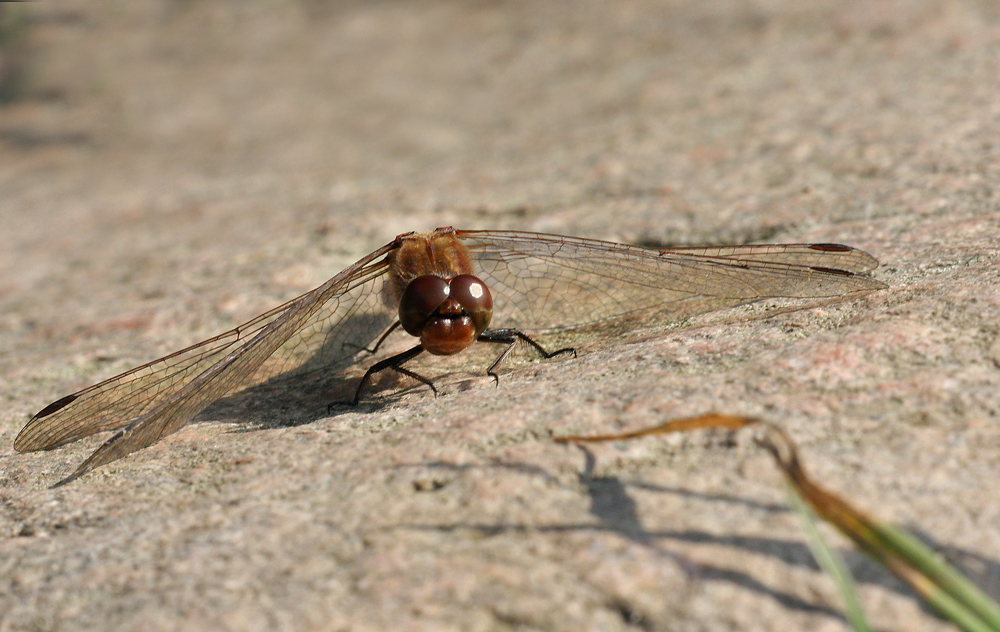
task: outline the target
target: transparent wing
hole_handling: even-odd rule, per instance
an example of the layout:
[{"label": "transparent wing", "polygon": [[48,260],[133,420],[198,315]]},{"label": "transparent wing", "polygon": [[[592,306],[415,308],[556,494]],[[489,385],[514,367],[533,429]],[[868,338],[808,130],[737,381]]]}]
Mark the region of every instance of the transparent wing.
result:
[{"label": "transparent wing", "polygon": [[98,432],[123,428],[96,451],[66,482],[91,469],[149,445],[189,422],[199,411],[225,395],[263,382],[273,377],[344,364],[390,324],[394,315],[380,298],[384,274],[388,266],[383,256],[395,246],[395,241],[375,251],[314,290],[256,318],[231,331],[122,374],[52,403],[33,417],[15,439],[14,448],[21,451],[50,449]]},{"label": "transparent wing", "polygon": [[[434,232],[454,233],[467,247],[481,277],[494,294],[494,325],[540,332],[575,328],[648,310],[664,311],[669,318],[769,297],[833,297],[864,293],[886,287],[876,280],[861,275],[878,265],[870,255],[849,247],[832,244],[813,244],[657,249],[552,235],[506,231],[455,231],[449,228]],[[351,363],[360,350],[378,337],[396,318],[396,306],[387,304],[383,290],[389,266],[386,255],[410,235],[404,235],[360,260],[313,291],[268,312],[231,331],[122,374],[54,402],[35,415],[15,439],[14,449],[25,451],[48,449],[103,431],[119,430],[62,483],[151,444],[189,422],[197,413],[224,396],[276,378],[319,369],[333,370]]]},{"label": "transparent wing", "polygon": [[877,267],[877,260],[860,250],[835,244],[797,244],[658,249],[570,237],[510,231],[456,231],[478,266],[477,272],[494,295],[493,327],[510,327],[539,332],[565,330],[645,311],[661,311],[681,317],[726,305],[733,305],[771,297],[835,297],[864,293],[887,287],[882,283],[861,274]]},{"label": "transparent wing", "polygon": [[51,449],[99,432],[118,429],[184,387],[187,383],[258,333],[289,307],[290,303],[270,311],[235,329],[106,380],[56,401],[34,415],[15,440],[14,446],[17,451],[27,451]]}]

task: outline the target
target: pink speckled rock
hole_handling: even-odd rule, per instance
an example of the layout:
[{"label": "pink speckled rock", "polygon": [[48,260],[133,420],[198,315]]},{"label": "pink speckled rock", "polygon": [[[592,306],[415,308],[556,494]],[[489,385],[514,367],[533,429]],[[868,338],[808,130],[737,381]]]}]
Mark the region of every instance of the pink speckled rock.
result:
[{"label": "pink speckled rock", "polygon": [[[25,85],[0,111],[0,441],[0,630],[843,630],[839,599],[812,560],[769,460],[745,441],[726,442],[701,434],[582,449],[552,444],[551,434],[604,432],[712,410],[766,416],[791,432],[816,478],[880,516],[913,528],[1000,598],[1000,333],[998,45],[1000,16],[988,3],[967,1],[702,3],[584,2],[569,12],[563,3],[243,3],[210,0],[194,3],[28,3],[0,11],[27,11]],[[217,421],[200,423],[60,489],[47,489],[97,446],[93,440],[48,453],[17,454],[8,447],[31,413],[64,394],[227,329],[320,283],[398,233],[442,226],[533,230],[640,243],[840,242],[863,248],[883,261],[875,275],[891,287],[853,302],[763,304],[698,318],[687,326],[637,332],[623,345],[595,339],[577,357],[509,364],[495,389],[490,379],[456,371],[442,380],[439,398],[417,388],[356,410],[327,415],[325,394],[288,392],[245,402]],[[843,545],[875,627],[888,630],[947,630],[894,578]],[[417,364],[432,376],[443,366],[431,357]]]}]

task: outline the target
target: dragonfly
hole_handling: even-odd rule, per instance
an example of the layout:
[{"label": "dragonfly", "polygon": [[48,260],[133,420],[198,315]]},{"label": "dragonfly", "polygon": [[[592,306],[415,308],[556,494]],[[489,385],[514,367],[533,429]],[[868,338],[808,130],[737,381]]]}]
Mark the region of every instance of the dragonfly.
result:
[{"label": "dragonfly", "polygon": [[[668,320],[769,298],[855,297],[888,287],[868,274],[878,266],[876,258],[854,247],[830,243],[656,248],[550,234],[494,230],[459,230],[446,226],[433,231],[405,233],[367,255],[316,288],[226,332],[56,400],[34,415],[16,437],[13,448],[20,452],[50,450],[101,432],[115,432],[57,486],[148,446],[185,426],[207,407],[225,397],[272,380],[317,371],[342,371],[374,353],[388,336],[405,334],[417,339],[413,347],[371,365],[356,389],[353,405],[376,373],[389,370],[414,378],[437,392],[432,381],[402,366],[419,354],[455,355],[477,342],[506,345],[486,373],[499,382],[495,369],[518,342],[526,342],[545,358],[576,351],[570,348],[549,352],[531,337],[645,315]],[[504,326],[490,330],[493,321]]]}]

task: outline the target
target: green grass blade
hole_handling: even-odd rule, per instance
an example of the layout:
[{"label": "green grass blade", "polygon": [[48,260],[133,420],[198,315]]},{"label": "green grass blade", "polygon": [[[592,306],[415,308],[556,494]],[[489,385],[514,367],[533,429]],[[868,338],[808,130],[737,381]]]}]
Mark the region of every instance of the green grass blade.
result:
[{"label": "green grass blade", "polygon": [[800,518],[801,525],[807,536],[810,549],[821,568],[830,576],[837,588],[844,603],[845,617],[853,628],[859,632],[871,632],[858,597],[855,583],[839,554],[828,545],[820,532],[816,523],[817,517],[808,505],[791,484],[785,484],[792,507]]}]

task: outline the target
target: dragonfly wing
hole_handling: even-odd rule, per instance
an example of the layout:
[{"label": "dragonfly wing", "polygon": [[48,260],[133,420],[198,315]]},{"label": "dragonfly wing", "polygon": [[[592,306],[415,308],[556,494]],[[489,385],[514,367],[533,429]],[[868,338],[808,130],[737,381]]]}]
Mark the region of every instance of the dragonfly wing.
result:
[{"label": "dragonfly wing", "polygon": [[49,449],[101,431],[122,429],[101,446],[69,479],[148,445],[188,423],[198,412],[221,397],[281,375],[344,363],[378,335],[392,319],[379,296],[386,267],[384,255],[396,245],[391,243],[370,254],[314,290],[256,318],[241,327],[105,381],[53,403],[34,416],[15,439],[15,449],[22,451]]},{"label": "dragonfly wing", "polygon": [[875,267],[878,263],[867,253],[845,246],[830,244],[807,244],[658,249],[562,236],[506,231],[457,231],[478,267],[477,273],[494,293],[494,323],[538,332],[571,329],[627,315],[656,310],[682,317],[728,305],[734,305],[771,297],[833,297],[865,293],[886,287],[881,282],[859,274]]},{"label": "dragonfly wing", "polygon": [[14,448],[21,452],[52,449],[99,432],[118,429],[178,391],[194,378],[258,332],[288,308],[286,304],[235,329],[111,378],[56,401],[35,414],[14,440]]},{"label": "dragonfly wing", "polygon": [[868,253],[852,247],[838,244],[773,244],[754,245],[706,247],[688,247],[661,249],[657,252],[667,252],[679,255],[691,255],[704,258],[708,257],[738,261],[767,263],[773,265],[785,265],[815,267],[822,267],[858,274],[869,272],[878,266],[878,260]]}]

